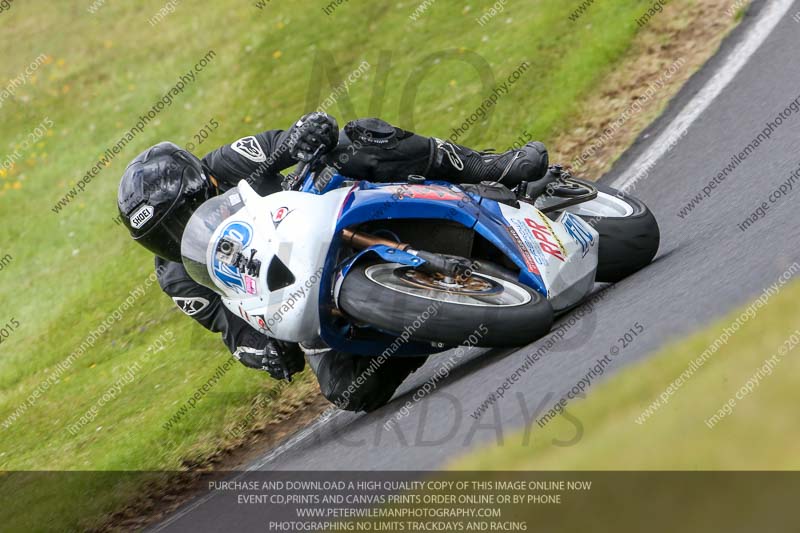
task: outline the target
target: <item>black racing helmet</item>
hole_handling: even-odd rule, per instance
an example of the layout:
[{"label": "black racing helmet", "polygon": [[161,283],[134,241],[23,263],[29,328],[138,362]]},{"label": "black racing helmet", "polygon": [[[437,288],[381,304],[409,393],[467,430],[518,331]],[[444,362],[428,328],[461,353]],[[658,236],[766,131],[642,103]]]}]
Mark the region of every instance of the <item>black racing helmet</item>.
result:
[{"label": "black racing helmet", "polygon": [[170,142],[162,142],[143,152],[130,163],[121,179],[118,194],[118,207],[122,220],[134,240],[155,254],[167,260],[181,262],[181,238],[185,227],[193,212],[215,192],[199,159],[185,150]]}]

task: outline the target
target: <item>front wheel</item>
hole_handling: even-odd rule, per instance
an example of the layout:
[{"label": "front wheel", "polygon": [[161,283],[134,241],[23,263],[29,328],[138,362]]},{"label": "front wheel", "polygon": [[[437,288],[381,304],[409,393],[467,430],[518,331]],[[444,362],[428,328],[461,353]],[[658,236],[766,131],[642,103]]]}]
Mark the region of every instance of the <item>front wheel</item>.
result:
[{"label": "front wheel", "polygon": [[344,279],[339,296],[339,305],[352,318],[411,340],[442,343],[452,346],[468,343],[475,346],[521,346],[534,341],[547,333],[553,322],[553,311],[549,302],[533,289],[519,282],[494,274],[474,272],[466,279],[450,279],[438,274],[430,274],[396,263],[369,263],[355,266]]},{"label": "front wheel", "polygon": [[660,231],[655,217],[646,205],[635,197],[599,183],[591,183],[571,177],[572,181],[590,185],[597,189],[599,195],[594,200],[569,207],[567,211],[579,216],[596,229],[600,235],[598,265],[596,278],[597,282],[617,282],[650,264],[658,250],[660,242]]}]

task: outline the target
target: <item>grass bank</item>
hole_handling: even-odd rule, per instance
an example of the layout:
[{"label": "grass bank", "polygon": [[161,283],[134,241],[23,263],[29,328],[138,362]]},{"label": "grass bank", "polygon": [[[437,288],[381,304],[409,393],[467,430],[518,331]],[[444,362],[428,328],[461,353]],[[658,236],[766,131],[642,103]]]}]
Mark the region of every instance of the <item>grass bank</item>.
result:
[{"label": "grass bank", "polygon": [[[484,449],[456,461],[452,468],[469,470],[800,470],[800,459],[794,447],[786,445],[800,438],[796,421],[797,388],[795,378],[800,368],[800,283],[794,282],[767,300],[765,305],[739,309],[689,338],[666,347],[658,354],[620,372],[591,391],[587,400],[568,403],[568,417],[558,416],[542,429],[537,428],[529,446],[509,445]],[[510,437],[508,443],[519,443],[521,439]],[[754,315],[742,322],[740,316]]]}]

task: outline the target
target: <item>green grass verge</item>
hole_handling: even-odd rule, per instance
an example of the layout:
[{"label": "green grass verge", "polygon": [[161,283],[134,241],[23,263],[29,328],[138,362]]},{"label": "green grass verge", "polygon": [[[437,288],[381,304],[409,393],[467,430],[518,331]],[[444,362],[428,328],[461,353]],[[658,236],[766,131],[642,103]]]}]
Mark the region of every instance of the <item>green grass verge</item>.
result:
[{"label": "green grass verge", "polygon": [[[41,53],[48,59],[0,108],[0,160],[21,149],[16,165],[0,173],[0,257],[13,257],[0,271],[1,324],[14,320],[20,324],[0,346],[0,422],[0,470],[177,470],[207,457],[233,440],[226,432],[246,416],[255,396],[274,385],[263,375],[234,365],[184,419],[167,431],[163,425],[228,357],[217,337],[201,330],[153,286],[63,372],[56,369],[152,272],[152,258],[113,223],[117,182],[129,159],[148,146],[165,138],[184,145],[213,117],[221,124],[195,151],[200,155],[220,144],[263,129],[285,127],[329,95],[335,83],[319,68],[320,58],[332,57],[342,79],[364,60],[372,66],[329,111],[344,121],[372,113],[428,135],[449,136],[489,95],[476,70],[460,59],[480,57],[477,64],[489,65],[498,85],[524,61],[529,68],[497,103],[491,121],[474,126],[466,138],[470,143],[505,148],[525,132],[545,141],[575,113],[577,103],[619,62],[637,31],[634,21],[645,3],[640,0],[599,1],[575,24],[567,19],[574,5],[554,0],[509,5],[483,27],[475,22],[494,2],[434,3],[413,23],[409,18],[417,2],[381,3],[351,0],[327,17],[321,10],[328,2],[267,2],[263,10],[247,2],[206,3],[201,7],[183,3],[154,28],[147,23],[165,4],[160,0],[131,3],[105,2],[91,15],[87,0],[55,5],[18,2],[0,16],[2,31],[0,81],[17,77]],[[67,528],[90,525],[138,490],[135,480],[112,491],[100,476],[82,479],[79,485],[52,484],[15,496],[30,513],[35,502],[62,502],[52,527]],[[94,164],[96,160],[210,49],[217,55],[193,83],[87,185],[86,190],[58,215],[50,209]],[[165,348],[142,362],[134,377],[76,435],[67,430],[108,392],[167,330],[175,337]],[[266,420],[281,406],[311,392],[314,378],[307,373],[258,414]],[[22,149],[28,134],[46,118],[54,123],[50,131],[32,146]],[[58,370],[60,378],[21,412],[35,388]],[[384,96],[373,98],[375,82],[386,73]],[[324,82],[317,99],[305,97],[318,78]],[[5,520],[5,527],[21,526],[22,514]],[[16,486],[3,485],[3,502]],[[447,52],[433,63],[430,54]]]},{"label": "green grass verge", "polygon": [[[451,467],[466,470],[795,470],[800,468],[800,458],[793,443],[800,437],[796,421],[797,386],[795,378],[800,370],[799,349],[792,346],[800,340],[800,282],[787,286],[738,331],[675,390],[662,395],[723,332],[743,311],[736,311],[688,339],[666,347],[660,353],[614,375],[590,392],[587,400],[568,403],[567,410],[572,420],[559,416],[542,429],[535,428],[529,446],[521,446],[522,439],[512,435],[506,441],[510,444],[483,449],[458,460]],[[582,427],[578,443],[565,447],[564,442],[576,439],[577,426]],[[764,363],[780,350],[790,350],[770,363]],[[744,388],[749,380],[751,392]],[[651,408],[649,417],[642,415]]]}]

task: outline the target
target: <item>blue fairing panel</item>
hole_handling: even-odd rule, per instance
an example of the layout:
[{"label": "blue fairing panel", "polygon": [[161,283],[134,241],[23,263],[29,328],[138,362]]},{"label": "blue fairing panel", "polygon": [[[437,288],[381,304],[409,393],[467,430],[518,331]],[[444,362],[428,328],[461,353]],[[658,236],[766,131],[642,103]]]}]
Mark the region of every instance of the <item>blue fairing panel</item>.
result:
[{"label": "blue fairing panel", "polygon": [[413,185],[405,183],[379,185],[362,182],[346,203],[338,224],[339,229],[373,220],[388,219],[435,219],[450,220],[470,228],[474,226],[480,213],[480,209],[471,196],[454,185],[443,182],[429,182],[425,185]]},{"label": "blue fairing panel", "polygon": [[[337,226],[337,230],[374,220],[399,219],[437,219],[453,221],[470,228],[474,227],[480,213],[480,208],[473,197],[454,185],[444,182],[428,182],[424,185],[415,185],[406,183],[382,184],[359,182],[345,200]],[[334,306],[332,300],[330,305],[321,307],[321,336],[329,347],[357,354],[374,356],[385,352],[388,346],[397,341],[397,336],[375,330],[375,339],[371,341],[348,338],[349,325],[342,329],[337,329],[331,313]],[[335,279],[332,274],[339,271],[341,266],[334,265],[333,260],[339,247],[339,243],[333,243],[323,275],[321,293],[330,302]],[[410,341],[401,344],[391,352],[391,356],[406,356],[427,354],[438,351],[429,344]],[[402,329],[403,325],[399,324],[397,329]]]},{"label": "blue fairing panel", "polygon": [[[541,276],[527,269],[523,255],[508,229],[510,225],[503,216],[497,202],[469,194],[452,184],[444,182],[428,182],[424,185],[414,185],[406,183],[386,184],[376,184],[361,182],[354,186],[344,203],[337,225],[337,236],[341,229],[374,220],[401,219],[437,219],[454,222],[475,230],[521,268],[520,280],[546,296],[547,292]],[[356,341],[348,337],[348,326],[340,330],[334,325],[332,296],[334,283],[334,273],[341,272],[342,265],[332,264],[340,244],[334,241],[331,246],[321,285],[321,303],[327,301],[329,305],[321,305],[321,337],[332,348],[363,355],[379,355],[398,337],[375,330],[376,338],[372,341]],[[430,353],[436,350],[426,343],[406,342],[390,354],[400,356]]]},{"label": "blue fairing panel", "polygon": [[388,184],[376,184],[361,182],[346,202],[338,224],[339,229],[372,220],[385,219],[437,219],[453,221],[475,230],[494,245],[521,269],[520,281],[534,288],[546,297],[548,291],[540,274],[530,270],[519,246],[525,246],[515,240],[509,230],[510,224],[504,218],[497,202],[467,193],[457,186],[446,182],[428,182],[424,185],[414,185],[406,183]]}]

